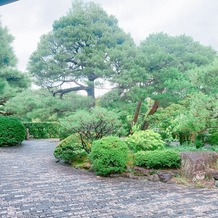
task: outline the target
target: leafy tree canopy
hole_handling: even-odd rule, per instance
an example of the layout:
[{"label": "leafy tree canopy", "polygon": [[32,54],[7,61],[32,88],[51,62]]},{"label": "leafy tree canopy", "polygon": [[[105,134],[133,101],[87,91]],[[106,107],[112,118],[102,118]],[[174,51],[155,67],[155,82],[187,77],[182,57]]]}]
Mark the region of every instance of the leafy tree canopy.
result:
[{"label": "leafy tree canopy", "polygon": [[142,41],[139,48],[142,56],[142,60],[141,64],[144,68],[145,72],[149,75],[147,80],[145,81],[144,86],[149,97],[156,99],[162,100],[163,103],[175,102],[185,97],[187,93],[189,93],[192,86],[190,82],[189,75],[189,70],[198,67],[207,65],[210,63],[212,63],[216,56],[216,52],[210,47],[204,46],[199,43],[195,41],[190,37],[184,35],[176,36],[170,36],[164,33],[150,34],[144,41]]},{"label": "leafy tree canopy", "polygon": [[45,90],[26,90],[12,98],[5,104],[5,113],[18,116],[24,121],[41,121],[39,122],[48,121],[57,121],[58,119],[76,111],[77,110],[82,109],[89,108],[92,103],[91,99],[87,97],[74,94],[70,94],[61,99],[51,96],[49,92]]},{"label": "leafy tree canopy", "polygon": [[0,23],[0,49],[1,47],[0,54],[0,69],[8,67],[13,67],[15,66],[17,61],[12,48],[11,44],[13,41],[13,37],[10,33],[9,35],[8,29],[2,26],[1,21]]},{"label": "leafy tree canopy", "polygon": [[195,69],[191,71],[190,72],[190,78],[192,82],[197,89],[206,94],[211,95],[217,95],[218,93],[218,87],[217,89],[218,81],[218,59],[216,58],[210,65],[206,65],[206,66]]},{"label": "leafy tree canopy", "polygon": [[[117,21],[113,16],[109,16],[100,6],[94,3],[83,3],[80,1],[74,1],[71,9],[67,15],[54,22],[52,31],[42,37],[37,49],[31,56],[29,64],[29,70],[36,79],[36,83],[41,86],[49,89],[54,95],[57,94],[64,95],[64,94],[72,91],[85,90],[89,96],[95,97],[94,90],[95,81],[100,78],[109,78],[115,69],[111,63],[113,59],[114,49],[121,50],[125,45],[134,46],[132,39],[121,29],[117,26]],[[65,87],[67,83],[68,88]]]},{"label": "leafy tree canopy", "polygon": [[16,69],[16,58],[12,47],[11,44],[13,41],[13,36],[8,32],[7,28],[5,28],[0,24],[0,76],[0,113],[4,115],[3,109],[2,109],[5,103],[12,97],[16,95],[16,93],[22,91],[23,89],[28,87],[29,83],[29,78],[25,78],[27,77],[22,73]]}]

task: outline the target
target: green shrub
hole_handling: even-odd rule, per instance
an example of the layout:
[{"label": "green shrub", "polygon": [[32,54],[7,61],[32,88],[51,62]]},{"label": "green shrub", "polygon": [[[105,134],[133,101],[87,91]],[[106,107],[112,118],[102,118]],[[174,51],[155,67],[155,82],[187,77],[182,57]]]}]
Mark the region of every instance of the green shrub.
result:
[{"label": "green shrub", "polygon": [[33,137],[37,139],[48,138],[59,138],[59,136],[60,124],[57,122],[27,122],[23,123],[26,128],[28,128],[29,132],[29,134],[33,136]]},{"label": "green shrub", "polygon": [[22,142],[25,138],[25,133],[26,135],[25,128],[21,122],[17,119],[16,118],[0,116],[0,146],[9,146],[16,145]]},{"label": "green shrub", "polygon": [[150,168],[158,169],[167,168],[178,168],[180,165],[180,156],[178,152],[169,150],[158,150],[154,151],[140,151],[135,154],[135,164],[138,166],[144,166]]},{"label": "green shrub", "polygon": [[54,151],[54,155],[57,159],[62,160],[63,160],[68,163],[70,163],[77,159],[82,157],[83,156],[87,155],[87,154],[83,148],[82,145],[80,138],[81,137],[77,134],[73,134],[60,142],[57,146]]},{"label": "green shrub", "polygon": [[120,173],[124,171],[125,169],[128,157],[128,148],[124,141],[117,137],[109,136],[93,142],[90,155],[89,154],[90,161],[91,159],[92,166],[96,171],[97,175],[101,175],[105,176],[110,174],[113,173]]},{"label": "green shrub", "polygon": [[195,147],[196,145],[196,148],[202,148],[207,140],[208,136],[207,134],[198,134],[196,137],[195,141],[194,142]]},{"label": "green shrub", "polygon": [[116,113],[100,107],[97,107],[93,108],[88,111],[84,110],[80,110],[73,114],[60,120],[61,125],[62,129],[62,137],[64,134],[68,134],[78,133],[80,136],[83,142],[85,150],[86,150],[88,154],[90,151],[89,146],[85,143],[91,143],[95,140],[101,139],[103,137],[113,134],[117,134],[118,131],[122,124],[119,120],[119,114]]},{"label": "green shrub", "polygon": [[212,133],[211,135],[209,135],[208,139],[208,143],[212,145],[218,145],[218,132],[216,132]]},{"label": "green shrub", "polygon": [[143,151],[160,149],[164,148],[164,143],[162,139],[161,138],[160,134],[153,132],[155,131],[149,130],[145,130],[147,131],[140,131],[136,132],[125,139],[125,141],[129,148],[134,152]]}]

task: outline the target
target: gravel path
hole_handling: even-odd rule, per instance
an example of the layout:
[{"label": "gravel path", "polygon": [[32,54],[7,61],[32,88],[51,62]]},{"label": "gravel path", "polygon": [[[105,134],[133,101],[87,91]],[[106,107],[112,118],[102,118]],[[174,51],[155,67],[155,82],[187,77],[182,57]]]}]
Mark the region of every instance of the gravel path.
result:
[{"label": "gravel path", "polygon": [[21,146],[8,148],[0,148],[0,213],[0,217],[11,218],[24,218],[51,217],[55,218],[74,217],[83,217],[120,218],[147,217],[160,218],[164,217],[169,218],[182,217],[186,218],[197,217],[218,217],[218,190],[199,189],[189,188],[172,184],[156,183],[148,182],[141,180],[135,180],[123,178],[105,178],[97,177],[92,173],[74,169],[70,167],[56,162],[53,156],[53,151],[58,142],[50,140],[32,140],[24,142]]}]

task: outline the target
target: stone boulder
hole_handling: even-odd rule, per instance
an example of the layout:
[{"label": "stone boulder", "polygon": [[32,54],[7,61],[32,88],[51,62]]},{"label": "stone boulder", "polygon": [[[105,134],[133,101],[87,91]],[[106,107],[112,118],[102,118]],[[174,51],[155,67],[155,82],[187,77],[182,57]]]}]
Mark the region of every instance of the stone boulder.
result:
[{"label": "stone boulder", "polygon": [[218,170],[214,170],[212,173],[212,177],[216,180],[218,180]]},{"label": "stone boulder", "polygon": [[149,176],[150,174],[148,169],[142,167],[134,166],[133,170],[135,171],[135,174],[142,176]]},{"label": "stone boulder", "polygon": [[147,180],[153,182],[159,182],[160,180],[158,175],[157,174],[153,174],[153,175],[148,176]]},{"label": "stone boulder", "polygon": [[168,172],[159,172],[158,174],[160,181],[166,183],[170,180],[172,179],[173,175],[172,173]]},{"label": "stone boulder", "polygon": [[181,175],[188,179],[192,179],[194,181],[198,180],[211,179],[213,178],[213,171],[214,173],[213,167],[214,169],[217,163],[218,155],[216,152],[205,152],[201,151],[203,152],[182,152],[181,155]]}]

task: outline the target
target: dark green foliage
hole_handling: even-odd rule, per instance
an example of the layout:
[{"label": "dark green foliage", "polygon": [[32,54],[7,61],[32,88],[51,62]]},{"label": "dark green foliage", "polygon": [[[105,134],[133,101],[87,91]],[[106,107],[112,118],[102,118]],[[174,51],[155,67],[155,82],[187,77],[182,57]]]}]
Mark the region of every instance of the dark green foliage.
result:
[{"label": "dark green foliage", "polygon": [[91,160],[92,166],[96,171],[97,175],[101,175],[105,176],[114,173],[120,173],[124,171],[125,169],[128,157],[128,148],[126,144],[120,138],[111,136],[108,136],[94,142],[92,146],[91,152],[89,156],[90,160]]},{"label": "dark green foliage", "polygon": [[196,148],[200,148],[204,146],[205,140],[207,137],[205,134],[198,134],[196,137],[194,144],[195,144]]},{"label": "dark green foliage", "polygon": [[16,62],[17,62],[13,49],[12,44],[13,40],[13,36],[9,33],[8,29],[2,26],[1,21],[0,24],[0,114],[8,115],[12,115],[11,114],[4,111],[5,103],[11,98],[24,89],[28,87],[29,83],[29,77],[16,69]]},{"label": "dark green foliage", "polygon": [[150,168],[158,169],[167,168],[178,168],[180,165],[180,157],[179,152],[168,150],[158,150],[154,151],[140,151],[135,154],[135,164],[138,166],[144,166]]},{"label": "dark green foliage", "polygon": [[153,132],[155,131],[149,130],[145,130],[147,131],[139,131],[134,133],[125,139],[125,141],[130,149],[134,152],[152,150],[161,149],[164,147],[164,143],[161,138],[160,134]]},{"label": "dark green foliage", "polygon": [[194,143],[196,147],[196,148],[200,148],[204,146],[204,144],[202,140],[196,139]]},{"label": "dark green foliage", "polygon": [[83,148],[82,145],[80,138],[78,134],[74,134],[61,141],[55,149],[54,151],[54,155],[57,159],[62,160],[63,160],[68,163],[72,163],[75,160],[86,155],[87,154]]},{"label": "dark green foliage", "polygon": [[16,58],[14,54],[13,49],[11,45],[13,41],[13,37],[8,31],[8,29],[2,26],[1,21],[0,23],[0,49],[1,47],[0,54],[0,69],[10,66],[15,66],[16,62]]},{"label": "dark green foliage", "polygon": [[21,122],[17,119],[16,118],[0,116],[0,146],[11,146],[16,145],[22,142],[25,138],[25,128]]},{"label": "dark green foliage", "polygon": [[29,134],[33,136],[33,137],[37,139],[48,138],[59,138],[59,136],[60,124],[57,122],[36,122],[38,123],[31,122],[22,123],[26,126],[25,127],[29,129]]},{"label": "dark green foliage", "polygon": [[208,143],[212,145],[218,145],[218,132],[216,132],[212,133],[211,135],[209,135],[208,139]]}]

